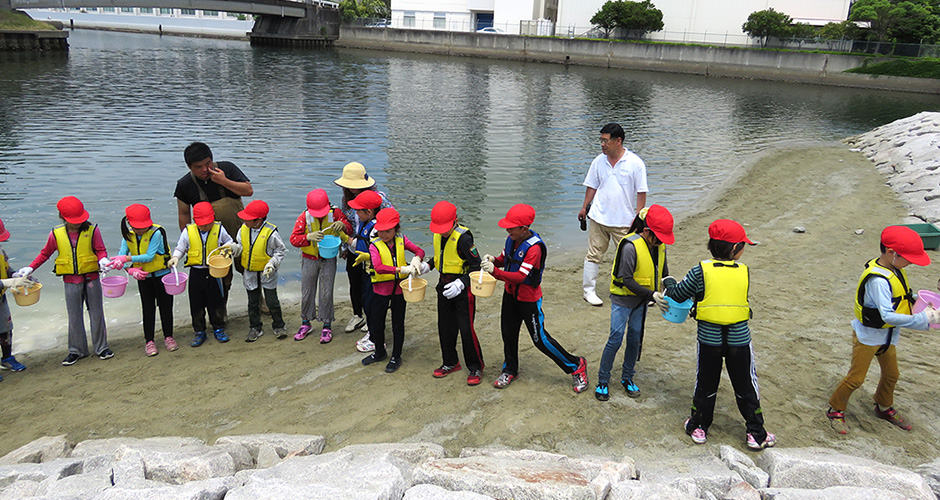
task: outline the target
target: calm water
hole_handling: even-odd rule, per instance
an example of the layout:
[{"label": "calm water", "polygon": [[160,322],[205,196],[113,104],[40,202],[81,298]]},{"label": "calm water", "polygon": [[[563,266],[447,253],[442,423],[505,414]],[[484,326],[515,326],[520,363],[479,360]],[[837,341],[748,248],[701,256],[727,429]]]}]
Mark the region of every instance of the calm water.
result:
[{"label": "calm water", "polygon": [[[590,160],[599,153],[598,130],[605,122],[618,121],[626,127],[628,147],[647,160],[651,203],[660,203],[678,212],[690,209],[703,192],[719,184],[729,171],[768,148],[819,141],[834,141],[924,110],[940,110],[936,97],[908,94],[551,65],[350,50],[310,51],[253,48],[241,42],[83,31],[73,31],[70,54],[0,54],[0,215],[14,236],[4,246],[17,267],[29,264],[58,220],[54,203],[65,194],[79,195],[115,253],[120,245],[118,223],[127,204],[138,202],[150,206],[158,223],[176,228],[175,180],[186,172],[181,150],[194,139],[209,143],[217,160],[232,160],[246,172],[255,187],[255,197],[271,204],[271,221],[279,225],[285,238],[310,189],[323,186],[337,203],[342,192],[332,184],[348,161],[362,161],[403,214],[404,231],[426,249],[431,246],[427,225],[430,206],[445,197],[456,204],[484,252],[496,253],[506,235],[494,224],[513,203],[527,202],[538,210],[537,228],[554,248],[572,249],[585,244],[575,218],[584,194],[581,184]],[[13,306],[18,352],[62,343],[67,329],[59,282],[48,263],[36,273],[46,285],[41,303],[28,309]],[[140,321],[135,286],[122,299],[106,299],[106,315],[111,326]],[[285,299],[298,298],[299,255],[294,250],[282,266]],[[237,278],[232,312],[243,312],[244,294]],[[177,317],[189,321],[185,295],[176,300]]]}]

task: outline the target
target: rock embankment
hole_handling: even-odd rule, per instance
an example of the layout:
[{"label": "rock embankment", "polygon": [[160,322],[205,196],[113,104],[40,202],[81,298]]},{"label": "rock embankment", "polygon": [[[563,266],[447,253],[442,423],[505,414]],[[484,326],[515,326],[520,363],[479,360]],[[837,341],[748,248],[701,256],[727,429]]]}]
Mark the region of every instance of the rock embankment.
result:
[{"label": "rock embankment", "polygon": [[186,437],[118,438],[83,441],[73,446],[62,436],[40,438],[0,458],[0,499],[152,500],[239,500],[315,498],[387,500],[480,500],[495,499],[538,500],[687,500],[777,500],[865,498],[935,500],[940,488],[940,461],[924,465],[916,472],[819,448],[769,449],[753,456],[728,446],[698,448],[695,457],[673,457],[639,465],[627,456],[617,462],[588,456],[579,458],[530,450],[464,449],[458,457],[447,457],[443,447],[430,443],[352,445],[323,455],[324,437],[304,435],[262,434],[221,437],[212,445]]},{"label": "rock embankment", "polygon": [[856,147],[875,163],[876,168],[887,176],[887,183],[897,191],[901,200],[910,207],[912,215],[924,221],[934,223],[940,221],[940,172],[940,112],[922,112],[907,118],[901,119],[874,129],[869,132],[848,138],[845,142]]}]

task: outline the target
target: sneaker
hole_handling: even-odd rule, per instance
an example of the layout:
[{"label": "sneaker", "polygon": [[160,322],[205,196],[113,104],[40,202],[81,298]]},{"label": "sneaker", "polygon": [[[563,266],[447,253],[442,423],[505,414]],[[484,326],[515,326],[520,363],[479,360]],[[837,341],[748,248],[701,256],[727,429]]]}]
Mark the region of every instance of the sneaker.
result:
[{"label": "sneaker", "polygon": [[366,320],[364,316],[353,316],[349,321],[346,326],[344,330],[346,333],[350,333],[357,329],[362,327],[366,324]]},{"label": "sneaker", "polygon": [[909,431],[912,429],[912,425],[905,421],[893,407],[883,410],[876,404],[875,407],[875,413],[877,417],[886,420],[904,430]]},{"label": "sneaker", "polygon": [[830,421],[830,425],[837,433],[842,434],[847,434],[847,427],[845,423],[844,414],[843,412],[835,411],[829,408],[826,415]]},{"label": "sneaker", "polygon": [[323,328],[321,332],[320,341],[321,344],[325,344],[330,342],[332,339],[332,330],[329,328]]},{"label": "sneaker", "polygon": [[637,385],[631,380],[622,380],[621,383],[625,390],[629,398],[635,398],[639,397],[641,393]]},{"label": "sneaker", "polygon": [[509,386],[516,377],[517,376],[504,372],[502,372],[499,376],[494,383],[494,387],[498,389],[503,389]]},{"label": "sneaker", "polygon": [[17,361],[14,356],[10,356],[5,358],[0,359],[0,368],[5,369],[11,370],[15,372],[19,372],[26,369],[25,365],[22,364]]},{"label": "sneaker", "polygon": [[385,369],[385,373],[393,373],[399,369],[402,363],[401,357],[392,357],[389,361]]},{"label": "sneaker", "polygon": [[387,354],[377,357],[375,352],[362,359],[361,362],[364,366],[367,366],[377,362],[383,361],[387,356]]},{"label": "sneaker", "polygon": [[158,352],[156,345],[154,341],[148,341],[145,346],[145,352],[146,356],[150,357],[155,356],[159,353]]},{"label": "sneaker", "polygon": [[207,336],[206,332],[196,332],[193,340],[190,345],[193,347],[199,347],[207,340]]},{"label": "sneaker", "polygon": [[279,327],[281,328],[276,328],[274,329],[274,333],[277,339],[281,340],[285,339],[288,335],[287,329],[284,327]]},{"label": "sneaker", "polygon": [[468,374],[467,381],[467,385],[472,386],[479,385],[482,381],[482,370],[473,370]]},{"label": "sneaker", "polygon": [[254,342],[258,340],[263,334],[263,330],[255,328],[250,328],[250,329],[246,337],[246,342]]},{"label": "sneaker", "polygon": [[609,388],[607,383],[600,383],[596,386],[595,393],[595,398],[599,401],[609,401]]},{"label": "sneaker", "polygon": [[765,438],[762,443],[758,443],[751,433],[747,433],[746,437],[746,441],[748,448],[755,450],[759,450],[772,447],[776,445],[776,439],[774,434],[768,432]]},{"label": "sneaker", "polygon": [[702,444],[706,443],[707,439],[706,431],[700,426],[696,427],[695,429],[689,430],[688,426],[690,419],[687,419],[684,424],[684,428],[686,433],[691,437],[692,441],[696,444]]},{"label": "sneaker", "polygon": [[360,329],[362,332],[367,333],[368,333],[369,329],[368,326],[367,321],[364,320],[363,324]]},{"label": "sneaker", "polygon": [[112,350],[108,348],[107,348],[100,353],[98,355],[101,360],[106,360],[111,358],[115,356]]},{"label": "sneaker", "polygon": [[458,361],[456,364],[451,366],[443,365],[433,371],[433,377],[438,378],[442,378],[453,372],[463,369]]},{"label": "sneaker", "polygon": [[72,353],[69,353],[65,359],[60,363],[65,366],[69,366],[75,364],[79,360],[84,358],[88,356],[84,356]]},{"label": "sneaker", "polygon": [[374,351],[375,347],[373,342],[370,339],[370,334],[367,332],[365,336],[357,342],[356,347],[359,352],[369,352]]},{"label": "sneaker", "polygon": [[304,340],[309,333],[313,328],[308,324],[302,324],[297,332],[294,336],[294,341],[299,341]]},{"label": "sneaker", "polygon": [[220,328],[214,330],[214,335],[218,342],[223,343],[228,342],[229,338],[226,334],[224,330],[225,329]]},{"label": "sneaker", "polygon": [[573,390],[577,393],[584,392],[588,387],[588,378],[586,372],[586,360],[582,356],[579,360],[578,368],[572,373],[573,383]]},{"label": "sneaker", "polygon": [[164,340],[165,346],[168,351],[174,351],[178,349],[178,345],[174,338],[172,337],[165,337]]}]

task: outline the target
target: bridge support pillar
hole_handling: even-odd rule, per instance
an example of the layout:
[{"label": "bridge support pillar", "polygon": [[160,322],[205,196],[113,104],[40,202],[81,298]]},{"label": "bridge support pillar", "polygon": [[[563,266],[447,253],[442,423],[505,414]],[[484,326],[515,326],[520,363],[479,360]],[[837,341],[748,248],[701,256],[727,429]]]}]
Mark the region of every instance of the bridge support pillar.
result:
[{"label": "bridge support pillar", "polygon": [[340,14],[338,9],[317,4],[307,4],[306,9],[306,16],[302,18],[294,18],[278,16],[262,15],[256,20],[252,30],[249,34],[251,45],[289,46],[300,47],[330,47],[339,36]]}]

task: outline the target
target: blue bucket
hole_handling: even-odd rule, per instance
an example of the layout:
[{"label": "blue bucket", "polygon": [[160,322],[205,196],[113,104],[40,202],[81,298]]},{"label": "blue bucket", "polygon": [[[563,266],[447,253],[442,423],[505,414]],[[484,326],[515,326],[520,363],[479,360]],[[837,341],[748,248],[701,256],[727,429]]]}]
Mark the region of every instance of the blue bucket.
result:
[{"label": "blue bucket", "polygon": [[339,237],[331,235],[325,235],[322,240],[318,244],[318,251],[321,258],[327,259],[336,257],[338,254],[339,248],[341,244],[341,240]]},{"label": "blue bucket", "polygon": [[689,311],[691,310],[693,303],[692,299],[688,299],[681,303],[677,302],[669,296],[664,296],[669,305],[668,311],[664,311],[662,314],[665,319],[674,323],[683,323],[689,315]]}]

